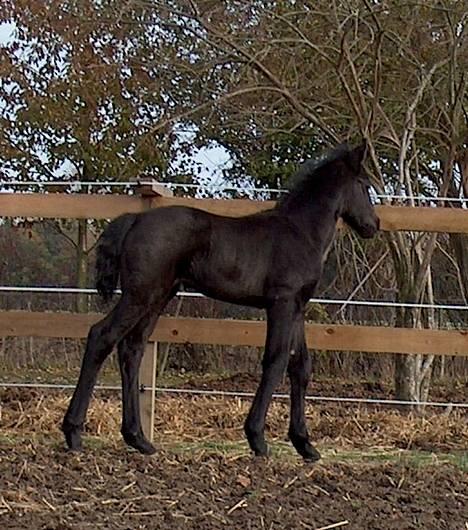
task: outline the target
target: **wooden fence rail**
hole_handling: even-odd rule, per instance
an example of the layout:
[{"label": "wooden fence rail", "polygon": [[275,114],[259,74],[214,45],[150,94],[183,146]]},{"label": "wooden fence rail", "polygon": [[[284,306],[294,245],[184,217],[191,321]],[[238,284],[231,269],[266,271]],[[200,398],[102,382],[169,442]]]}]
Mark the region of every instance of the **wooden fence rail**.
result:
[{"label": "wooden fence rail", "polygon": [[[182,198],[176,197],[150,196],[92,195],[78,194],[74,195],[55,193],[44,194],[32,193],[16,194],[0,193],[0,216],[81,219],[110,219],[127,212],[142,212],[150,208],[177,205],[196,207],[216,214],[236,217],[255,213],[273,207],[275,203],[271,201],[257,201],[238,199],[227,200]],[[468,210],[460,208],[416,207],[380,205],[376,209],[381,220],[381,229],[385,231],[411,231],[468,233]]]},{"label": "wooden fence rail", "polygon": [[[455,356],[468,356],[468,330],[441,330],[350,325],[310,324],[306,324],[306,335],[308,346],[317,350],[413,354],[431,354]],[[151,342],[160,342],[263,347],[266,330],[264,321],[174,317],[161,317],[155,330],[150,338]],[[49,312],[3,311],[0,315],[0,337],[17,336],[85,339],[91,325],[104,315]]]}]

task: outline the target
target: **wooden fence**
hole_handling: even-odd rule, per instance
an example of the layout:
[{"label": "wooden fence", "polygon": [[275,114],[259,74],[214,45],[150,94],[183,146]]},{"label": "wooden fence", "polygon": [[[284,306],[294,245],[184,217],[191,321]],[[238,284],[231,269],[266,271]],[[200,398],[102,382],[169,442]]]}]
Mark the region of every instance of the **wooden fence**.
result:
[{"label": "wooden fence", "polygon": [[[253,213],[272,207],[275,203],[244,200],[223,200],[179,198],[163,196],[160,189],[151,184],[142,187],[139,194],[134,196],[102,195],[35,194],[31,193],[17,194],[0,193],[0,216],[81,219],[109,219],[126,212],[141,212],[151,208],[176,204],[192,206],[222,215],[239,216]],[[372,326],[332,325],[306,324],[307,341],[310,348],[325,350],[361,351],[406,354],[468,355],[468,330],[438,330],[395,328]],[[147,346],[140,372],[140,382],[142,386],[141,409],[144,429],[149,438],[153,436],[152,428],[154,415],[155,381],[158,342],[233,345],[263,346],[265,337],[265,323],[258,321],[176,318],[163,317],[159,322]],[[0,315],[0,337],[19,336],[85,338],[90,327],[101,315],[42,312],[2,311]],[[377,206],[382,231],[401,231],[406,230],[435,232],[468,233],[468,210],[456,208]]]},{"label": "wooden fence", "polygon": [[[224,200],[183,198],[158,195],[157,191],[151,196],[147,190],[145,194],[130,196],[108,195],[62,194],[58,193],[42,194],[27,193],[17,194],[0,193],[0,216],[81,219],[110,219],[127,212],[139,213],[150,208],[174,205],[181,205],[195,207],[214,213],[233,217],[251,214],[270,208],[276,204],[272,201],[258,201],[239,199],[228,199]],[[468,210],[459,208],[415,207],[381,205],[376,207],[381,223],[381,229],[385,231],[416,231],[435,232],[468,233]]]}]

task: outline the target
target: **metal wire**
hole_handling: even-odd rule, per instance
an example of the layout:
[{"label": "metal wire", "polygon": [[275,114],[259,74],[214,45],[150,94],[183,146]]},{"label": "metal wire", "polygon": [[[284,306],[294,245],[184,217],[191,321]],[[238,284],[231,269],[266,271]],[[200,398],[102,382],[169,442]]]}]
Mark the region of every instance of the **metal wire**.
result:
[{"label": "metal wire", "polygon": [[0,186],[46,186],[117,186],[138,186],[140,183],[137,181],[67,181],[22,181],[15,180],[11,181],[0,181]]},{"label": "metal wire", "polygon": [[[306,396],[306,399],[312,401],[361,403],[391,405],[413,406],[418,405],[449,408],[468,408],[467,403],[436,402],[428,401],[420,402],[366,398],[320,396]],[[442,305],[407,303],[376,301],[335,300],[319,299],[311,298],[310,302],[329,304],[348,304],[366,306],[426,308],[440,309],[467,310],[468,306],[452,305]],[[101,186],[113,186],[117,187],[128,186],[137,186],[144,182],[126,181],[121,182],[109,181],[96,182],[68,181],[43,182],[31,181],[0,181],[0,186]],[[199,189],[242,192],[287,193],[285,189],[227,186],[221,185],[185,184],[171,182],[158,184],[168,187],[187,189]],[[165,393],[250,398],[256,394],[249,392],[245,392],[155,387],[156,391]],[[57,287],[34,287],[0,286],[0,291],[17,292],[32,292],[74,294],[75,293],[94,294],[98,292],[94,289],[63,288]],[[413,196],[375,194],[375,198],[384,199],[429,201],[459,202],[468,203],[468,198]],[[67,384],[28,383],[0,383],[0,387],[7,388],[75,389],[75,385]],[[95,390],[120,390],[120,386],[104,385],[98,385]],[[179,292],[177,296],[188,297],[205,297],[201,293]],[[277,399],[290,399],[288,394],[274,394],[273,397]],[[148,390],[152,387],[143,387],[143,390]]]},{"label": "metal wire", "polygon": [[[337,305],[349,305],[379,307],[397,307],[420,308],[447,310],[459,310],[463,311],[468,310],[468,305],[439,304],[410,303],[383,301],[349,300],[331,299],[311,298],[308,302],[315,303]],[[0,292],[46,293],[73,294],[82,294],[97,295],[97,289],[70,288],[68,287],[32,287],[10,286],[0,286]],[[177,296],[191,298],[207,298],[203,294],[195,292],[178,291]],[[116,290],[115,294],[121,294],[121,290]]]},{"label": "metal wire", "polygon": [[[417,405],[450,408],[468,408],[468,403],[448,402],[416,401],[411,401],[370,398],[339,397],[327,396],[315,396],[307,395],[305,399],[311,401],[318,401],[344,403],[361,403],[389,405],[413,406]],[[231,397],[244,398],[250,398],[256,395],[252,392],[211,390],[162,387],[155,387],[154,390],[161,393]],[[56,389],[65,390],[74,389],[76,385],[68,384],[36,383],[7,383],[1,382],[0,388],[23,388]],[[120,391],[122,387],[111,385],[97,385],[94,390],[116,391]],[[289,399],[290,395],[282,393],[275,393],[272,398],[279,399]],[[146,386],[142,386],[141,391],[152,390],[152,387]]]},{"label": "metal wire", "polygon": [[[140,181],[123,181],[119,182],[113,181],[92,182],[88,181],[47,181],[43,182],[31,181],[0,181],[0,186],[72,186],[76,186],[101,187],[106,186],[110,187],[133,186],[135,187],[147,183],[153,183],[153,181],[143,179]],[[199,184],[191,183],[161,182],[157,181],[157,184],[169,188],[192,189],[200,189],[224,191],[250,192],[252,191],[259,192],[276,193],[280,194],[289,192],[285,189],[279,189],[255,187],[248,187],[226,186],[222,184]]]},{"label": "metal wire", "polygon": [[[47,181],[43,182],[33,181],[0,181],[0,186],[78,186],[99,187],[108,186],[112,187],[131,186],[136,186],[152,181],[142,179],[140,182],[136,181],[123,181],[119,182],[113,181],[104,181],[100,182],[92,181]],[[289,190],[282,188],[271,188],[228,186],[221,184],[205,184],[166,182],[158,182],[159,185],[171,188],[190,189],[200,189],[211,190],[215,189],[219,191],[254,192],[276,193],[278,194],[287,193]],[[468,203],[468,198],[464,197],[439,197],[419,195],[374,194],[374,197],[381,199],[386,199],[406,201],[411,200],[419,201],[452,202],[457,202]]]}]

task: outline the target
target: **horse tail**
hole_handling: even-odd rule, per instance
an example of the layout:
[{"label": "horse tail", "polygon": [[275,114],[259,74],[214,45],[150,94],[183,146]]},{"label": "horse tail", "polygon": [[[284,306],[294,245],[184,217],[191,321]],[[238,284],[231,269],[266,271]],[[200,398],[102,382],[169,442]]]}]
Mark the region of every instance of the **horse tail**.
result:
[{"label": "horse tail", "polygon": [[107,226],[99,238],[97,247],[96,270],[96,287],[98,292],[106,302],[111,299],[118,283],[120,272],[120,258],[122,251],[124,241],[127,234],[133,225],[136,219],[136,214],[129,213],[119,216]]}]

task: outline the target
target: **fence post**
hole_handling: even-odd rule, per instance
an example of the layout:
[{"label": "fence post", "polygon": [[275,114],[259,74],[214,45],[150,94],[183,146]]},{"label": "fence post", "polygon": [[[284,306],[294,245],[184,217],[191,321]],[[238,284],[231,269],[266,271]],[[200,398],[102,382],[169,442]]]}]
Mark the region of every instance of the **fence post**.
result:
[{"label": "fence post", "polygon": [[140,388],[140,412],[143,431],[146,437],[153,442],[154,432],[155,400],[156,394],[156,378],[157,364],[158,342],[150,342],[146,345],[140,368],[139,376]]},{"label": "fence post", "polygon": [[[146,437],[153,442],[154,434],[154,423],[155,409],[157,364],[158,346],[158,342],[150,342],[146,345],[140,368],[139,374],[140,392],[140,413],[143,431]],[[138,185],[136,191],[141,197],[146,209],[151,209],[152,205],[152,199],[159,196],[173,196],[172,191],[151,179],[137,178]]]}]

